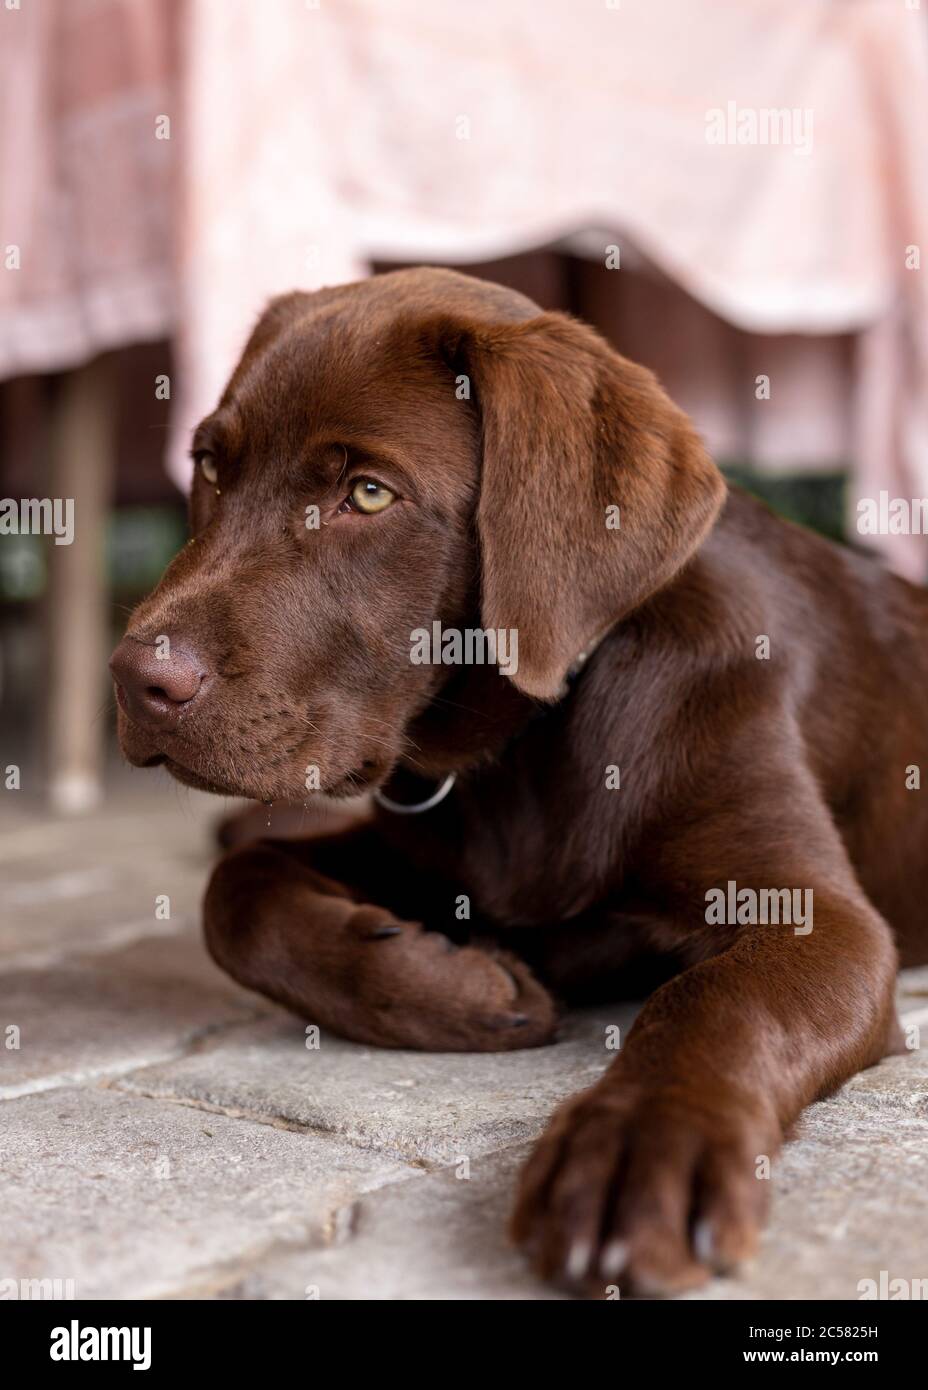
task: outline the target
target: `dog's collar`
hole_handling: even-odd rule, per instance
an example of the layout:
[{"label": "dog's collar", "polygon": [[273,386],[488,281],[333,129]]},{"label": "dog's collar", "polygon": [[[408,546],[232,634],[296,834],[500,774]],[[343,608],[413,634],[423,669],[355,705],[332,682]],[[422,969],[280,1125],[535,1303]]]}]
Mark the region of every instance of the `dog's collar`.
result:
[{"label": "dog's collar", "polygon": [[431,810],[445,800],[451,791],[457,779],[457,772],[449,772],[432,794],[424,800],[419,802],[406,804],[398,802],[387,796],[378,788],[373,791],[373,799],[381,808],[394,814],[403,815],[415,815]]},{"label": "dog's collar", "polygon": [[595,651],[601,639],[598,639],[585,650],[580,652],[566,672],[563,690],[564,696],[568,693],[579,677],[588,661]]}]

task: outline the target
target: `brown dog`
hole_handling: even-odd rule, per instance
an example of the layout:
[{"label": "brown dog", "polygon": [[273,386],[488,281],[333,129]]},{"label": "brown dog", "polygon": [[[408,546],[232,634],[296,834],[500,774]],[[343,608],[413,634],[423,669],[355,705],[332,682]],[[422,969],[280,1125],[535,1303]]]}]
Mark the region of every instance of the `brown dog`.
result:
[{"label": "brown dog", "polygon": [[[261,319],[217,409],[195,432],[191,540],[134,618],[114,657],[122,747],[134,764],[162,763],[189,785],[266,801],[377,790],[391,804],[427,805],[418,815],[381,808],[359,829],[315,841],[269,842],[233,852],[214,871],[205,902],[209,949],[233,977],[331,1030],[368,1044],[441,1050],[518,1048],[550,1041],[559,1000],[621,996],[659,958],[667,981],[650,997],[611,1069],[555,1116],[523,1176],[513,1229],[544,1273],[593,1290],[617,1279],[633,1291],[679,1290],[752,1251],[768,1185],[754,1176],[803,1107],[900,1045],[892,998],[898,949],[914,960],[923,931],[928,816],[911,768],[928,765],[928,607],[924,593],[727,491],[690,425],[647,372],[618,356],[591,329],[509,292],[449,271],[418,270],[275,301]],[[414,633],[441,630],[517,633],[519,663],[443,665],[412,660]]]}]

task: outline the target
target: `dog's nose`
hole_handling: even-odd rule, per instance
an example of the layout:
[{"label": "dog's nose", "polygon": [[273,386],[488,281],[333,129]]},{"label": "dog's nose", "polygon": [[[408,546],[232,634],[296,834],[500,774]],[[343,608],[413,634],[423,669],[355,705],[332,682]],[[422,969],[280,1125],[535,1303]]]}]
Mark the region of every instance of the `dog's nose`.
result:
[{"label": "dog's nose", "polygon": [[117,697],[131,718],[142,724],[166,727],[176,722],[182,711],[198,696],[207,672],[206,666],[195,653],[188,648],[171,643],[163,648],[142,643],[125,636],[116,648],[110,661],[110,668],[117,687]]}]

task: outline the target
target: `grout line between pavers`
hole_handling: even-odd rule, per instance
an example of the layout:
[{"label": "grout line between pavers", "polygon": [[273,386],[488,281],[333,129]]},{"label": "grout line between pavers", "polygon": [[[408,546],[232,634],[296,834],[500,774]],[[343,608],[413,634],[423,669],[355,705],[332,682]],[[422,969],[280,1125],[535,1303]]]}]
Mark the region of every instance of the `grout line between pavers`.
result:
[{"label": "grout line between pavers", "polygon": [[[415,1174],[410,1173],[362,1190],[342,1204],[333,1206],[330,1210],[327,1224],[331,1226],[332,1236],[319,1242],[309,1232],[304,1240],[294,1241],[278,1238],[252,1254],[221,1262],[199,1275],[195,1274],[178,1288],[151,1296],[159,1301],[217,1297],[245,1280],[277,1255],[308,1256],[323,1256],[351,1244],[357,1236],[366,1204],[408,1183]],[[526,1141],[517,1141],[479,1157],[489,1158],[513,1148],[526,1147]],[[437,1167],[431,1175],[423,1172],[422,1176],[436,1176],[454,1163]],[[302,1301],[294,1294],[294,1301]]]},{"label": "grout line between pavers", "polygon": [[177,1062],[198,1051],[201,1046],[216,1036],[242,1028],[249,1028],[266,1016],[256,1011],[248,1016],[225,1023],[212,1024],[194,1033],[174,1047],[145,1058],[134,1058],[130,1061],[109,1063],[74,1071],[50,1074],[20,1083],[0,1086],[0,1102],[18,1099],[66,1087],[78,1087],[115,1081],[135,1071]]},{"label": "grout line between pavers", "polygon": [[439,1172],[455,1165],[456,1160],[434,1160],[418,1155],[413,1155],[400,1149],[358,1142],[350,1133],[333,1128],[296,1121],[279,1114],[272,1115],[237,1107],[230,1107],[193,1097],[162,1094],[137,1087],[127,1088],[119,1084],[121,1077],[114,1077],[111,1088],[127,1097],[182,1106],[206,1113],[295,1133],[343,1143],[359,1152],[390,1159],[418,1172],[429,1174]]},{"label": "grout line between pavers", "polygon": [[[363,1193],[340,1206],[333,1206],[323,1224],[331,1228],[333,1235],[330,1239],[318,1228],[307,1228],[302,1239],[290,1240],[280,1237],[202,1270],[193,1272],[180,1287],[167,1289],[150,1295],[152,1301],[175,1301],[187,1299],[214,1297],[242,1282],[276,1256],[320,1255],[347,1244],[354,1238],[358,1211],[364,1198],[399,1183],[390,1183]],[[347,1211],[348,1220],[341,1219]]]}]

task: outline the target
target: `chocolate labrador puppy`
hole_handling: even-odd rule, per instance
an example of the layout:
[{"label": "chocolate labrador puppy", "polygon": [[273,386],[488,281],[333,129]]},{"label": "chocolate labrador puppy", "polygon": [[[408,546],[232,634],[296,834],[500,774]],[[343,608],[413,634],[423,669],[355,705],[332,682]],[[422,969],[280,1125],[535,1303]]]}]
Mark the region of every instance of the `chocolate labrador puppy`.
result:
[{"label": "chocolate labrador puppy", "polygon": [[134,617],[113,659],[123,751],[135,765],[162,764],[189,786],[267,801],[374,794],[378,805],[360,827],[316,840],[264,842],[230,853],[214,870],[205,901],[208,948],[231,976],[324,1027],[368,1045],[441,1050],[498,1050],[543,1045],[555,1036],[558,1004],[637,990],[658,960],[663,977],[603,1078],[557,1112],[521,1179],[513,1230],[543,1273],[589,1290],[673,1291],[694,1285],[753,1251],[769,1184],[758,1178],[802,1108],[902,1044],[892,998],[898,951],[914,960],[923,937],[928,809],[916,786],[928,758],[928,607],[925,595],[866,560],[784,522],[724,482],[690,424],[648,372],[621,357],[588,327],[498,287],[447,271],[424,268],[274,301],[261,318],[220,401],[193,437],[192,538]]}]

